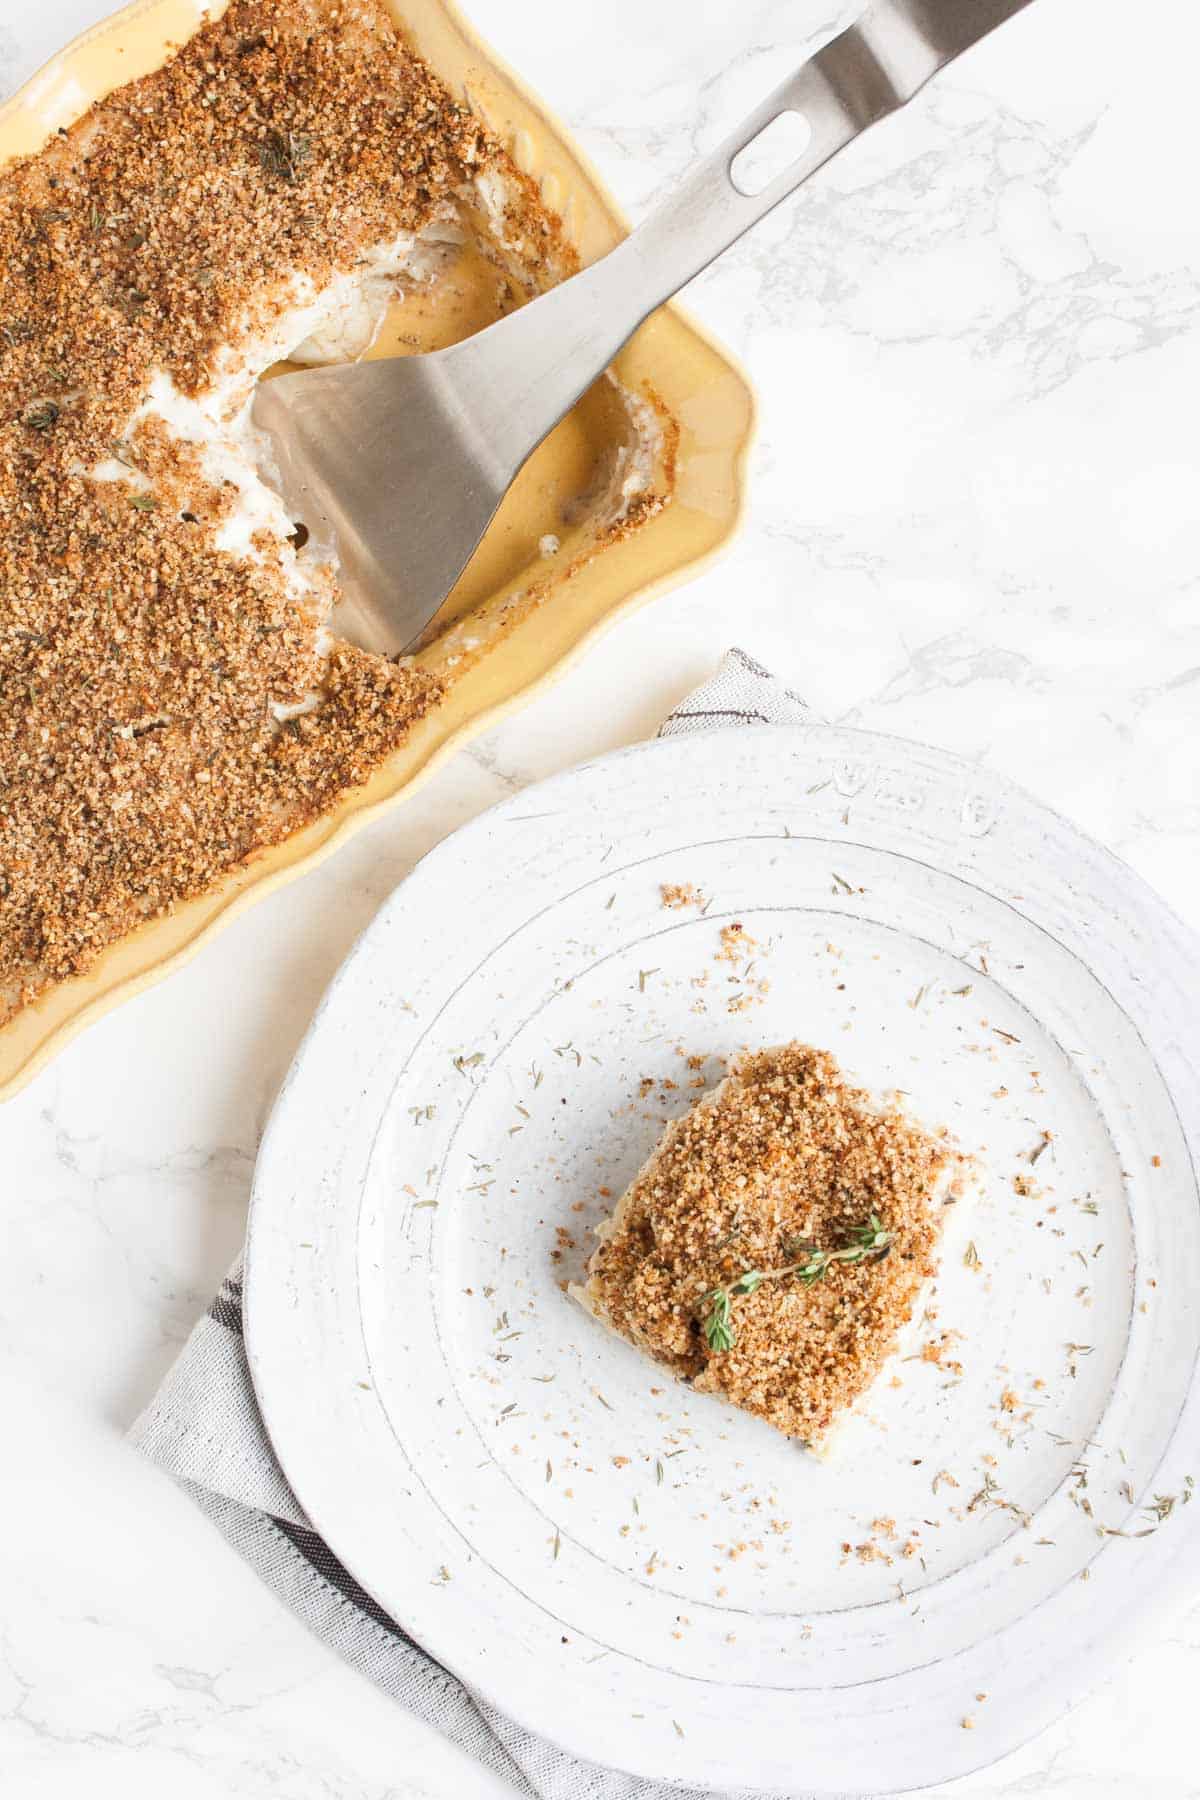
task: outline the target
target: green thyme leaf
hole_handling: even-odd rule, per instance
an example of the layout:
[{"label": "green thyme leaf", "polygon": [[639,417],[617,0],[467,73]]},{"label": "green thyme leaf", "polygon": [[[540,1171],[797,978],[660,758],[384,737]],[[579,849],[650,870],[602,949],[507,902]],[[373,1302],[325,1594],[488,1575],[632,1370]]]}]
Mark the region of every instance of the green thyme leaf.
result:
[{"label": "green thyme leaf", "polygon": [[704,1333],[710,1349],[715,1353],[727,1352],[733,1345],[730,1293],[728,1288],[717,1288],[706,1295],[702,1304],[707,1304],[707,1310],[703,1322]]}]

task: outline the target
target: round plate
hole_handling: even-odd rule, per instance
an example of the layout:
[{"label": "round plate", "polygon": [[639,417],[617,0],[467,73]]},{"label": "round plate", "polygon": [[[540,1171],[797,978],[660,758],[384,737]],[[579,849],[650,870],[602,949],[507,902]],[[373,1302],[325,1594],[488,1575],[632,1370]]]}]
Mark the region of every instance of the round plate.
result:
[{"label": "round plate", "polygon": [[[430,1651],[495,1706],[580,1756],[652,1777],[719,1789],[896,1790],[967,1772],[1025,1739],[1064,1709],[1200,1576],[1200,1505],[1190,1507],[1198,1416],[1200,966],[1194,941],[1128,869],[1000,779],[922,746],[836,728],[736,730],[661,742],[597,761],[507,801],[438,848],[391,898],[333,983],[280,1096],[258,1160],[249,1248],[248,1344],[255,1385],[278,1458],[315,1526],[366,1589]],[[798,1038],[829,1048],[868,1087],[898,1089],[984,1163],[983,1187],[951,1216],[939,1277],[897,1360],[821,1464],[759,1422],[677,1384],[577,1308],[564,1286],[583,1269],[592,1234],[663,1129],[738,1049]],[[664,906],[664,884],[698,888],[705,908]],[[731,961],[721,931],[736,921],[754,944]]]}]

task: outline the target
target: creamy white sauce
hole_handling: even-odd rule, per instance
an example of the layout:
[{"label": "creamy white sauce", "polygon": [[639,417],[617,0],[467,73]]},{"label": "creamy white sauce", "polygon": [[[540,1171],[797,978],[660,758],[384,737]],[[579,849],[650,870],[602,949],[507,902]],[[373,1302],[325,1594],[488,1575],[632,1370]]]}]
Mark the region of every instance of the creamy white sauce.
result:
[{"label": "creamy white sauce", "polygon": [[[296,527],[270,479],[274,471],[269,439],[250,424],[249,413],[256,383],[265,370],[282,360],[314,365],[356,361],[370,349],[392,304],[409,288],[433,283],[470,234],[452,205],[448,205],[417,234],[402,233],[370,250],[353,270],[340,273],[318,290],[308,276],[291,275],[284,284],[286,302],[270,329],[219,352],[213,381],[197,399],[184,395],[165,371],[156,373],[125,428],[126,437],[144,420],[158,420],[175,440],[197,447],[200,478],[225,491],[229,503],[214,540],[216,547],[250,561],[263,559],[254,537],[263,533],[275,541],[289,591],[321,621],[317,655],[327,655],[334,639],[326,628],[330,603],[327,569],[337,564],[333,547],[310,538],[300,550],[290,542]],[[653,407],[623,388],[622,400],[630,420],[630,439],[617,449],[604,487],[578,509],[602,527],[619,522],[652,481],[662,436]],[[526,243],[509,228],[508,184],[499,172],[486,169],[473,180],[471,199],[486,221],[484,244],[504,262],[521,258]],[[96,481],[121,481],[136,491],[148,488],[146,477],[115,456],[96,463],[87,473]],[[311,692],[298,703],[274,703],[272,710],[279,721],[312,710],[320,696]],[[547,533],[538,544],[541,556],[555,555],[561,546],[557,533]]]},{"label": "creamy white sauce", "polygon": [[620,523],[627,516],[632,502],[652,487],[656,464],[662,448],[662,429],[657,413],[645,399],[626,388],[610,375],[620,394],[632,428],[632,438],[617,449],[607,491],[600,499],[600,511],[604,524]]}]

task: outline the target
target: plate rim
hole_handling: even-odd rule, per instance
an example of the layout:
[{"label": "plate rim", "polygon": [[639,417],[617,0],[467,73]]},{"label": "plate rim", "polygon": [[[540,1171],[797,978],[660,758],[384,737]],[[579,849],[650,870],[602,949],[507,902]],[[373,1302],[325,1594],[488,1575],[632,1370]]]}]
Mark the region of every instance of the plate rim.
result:
[{"label": "plate rim", "polygon": [[[290,1484],[290,1449],[272,1426],[273,1398],[260,1329],[264,1311],[255,1300],[270,1290],[261,1251],[268,1232],[265,1169],[278,1137],[287,1129],[286,1106],[327,1013],[361,957],[370,952],[375,934],[384,932],[411,876],[461,849],[464,840],[484,836],[499,817],[535,797],[546,798],[588,776],[632,760],[667,753],[685,756],[698,739],[728,739],[730,728],[717,726],[622,747],[557,773],[496,802],[432,847],[388,896],[350,950],[327,989],[280,1088],[263,1133],[253,1183],[245,1265],[246,1346],[252,1380],[269,1439]],[[918,753],[943,776],[964,778],[976,789],[986,789],[1042,816],[1067,836],[1072,848],[1110,866],[1186,951],[1200,993],[1200,937],[1130,864],[1059,811],[1001,772],[924,741],[820,720],[799,723],[752,725],[754,738],[775,737],[805,745],[853,746],[867,756],[875,745],[894,756]],[[1191,1604],[1195,1591],[1182,1582],[1168,1582],[1165,1564],[1151,1584],[1151,1596],[1137,1611],[1121,1644],[1113,1646],[1103,1633],[1074,1648],[1073,1674],[1065,1678],[1051,1713],[955,1767],[955,1778],[977,1772],[1035,1739],[1051,1723],[1073,1710],[1096,1682]],[[558,1719],[547,1721],[533,1709],[490,1691],[477,1670],[461,1674],[452,1659],[431,1648],[427,1653],[504,1714],[569,1756],[596,1761],[594,1751],[573,1741]],[[1200,1110],[1194,1118],[1180,1107],[1176,1084],[1169,1081],[1156,1054],[1149,1052],[1177,1116],[1192,1164],[1192,1181],[1200,1180]],[[1200,1583],[1200,1534],[1173,1552],[1170,1565],[1177,1569],[1186,1554],[1196,1580]],[[951,1776],[927,1773],[891,1791],[906,1794]],[[615,1759],[609,1751],[605,1765],[651,1780],[633,1759]],[[369,1580],[349,1564],[357,1580],[378,1600]],[[1192,1395],[1200,1385],[1193,1370]],[[838,1793],[876,1791],[839,1788]],[[704,1786],[693,1773],[687,1779]]]}]

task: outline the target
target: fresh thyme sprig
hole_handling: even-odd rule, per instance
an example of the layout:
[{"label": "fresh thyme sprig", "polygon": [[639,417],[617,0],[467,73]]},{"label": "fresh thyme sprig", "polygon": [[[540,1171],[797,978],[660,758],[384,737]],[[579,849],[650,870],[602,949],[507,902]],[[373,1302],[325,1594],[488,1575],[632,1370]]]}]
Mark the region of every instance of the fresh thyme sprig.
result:
[{"label": "fresh thyme sprig", "polygon": [[753,1293],[763,1282],[795,1275],[803,1285],[810,1286],[823,1278],[835,1263],[854,1264],[884,1256],[891,1247],[892,1234],[884,1228],[878,1216],[873,1213],[866,1224],[856,1228],[845,1246],[831,1251],[805,1245],[803,1255],[779,1268],[770,1270],[749,1269],[730,1282],[707,1291],[701,1298],[701,1317],[704,1334],[710,1350],[717,1354],[727,1351],[734,1345],[732,1302],[735,1297]]}]

